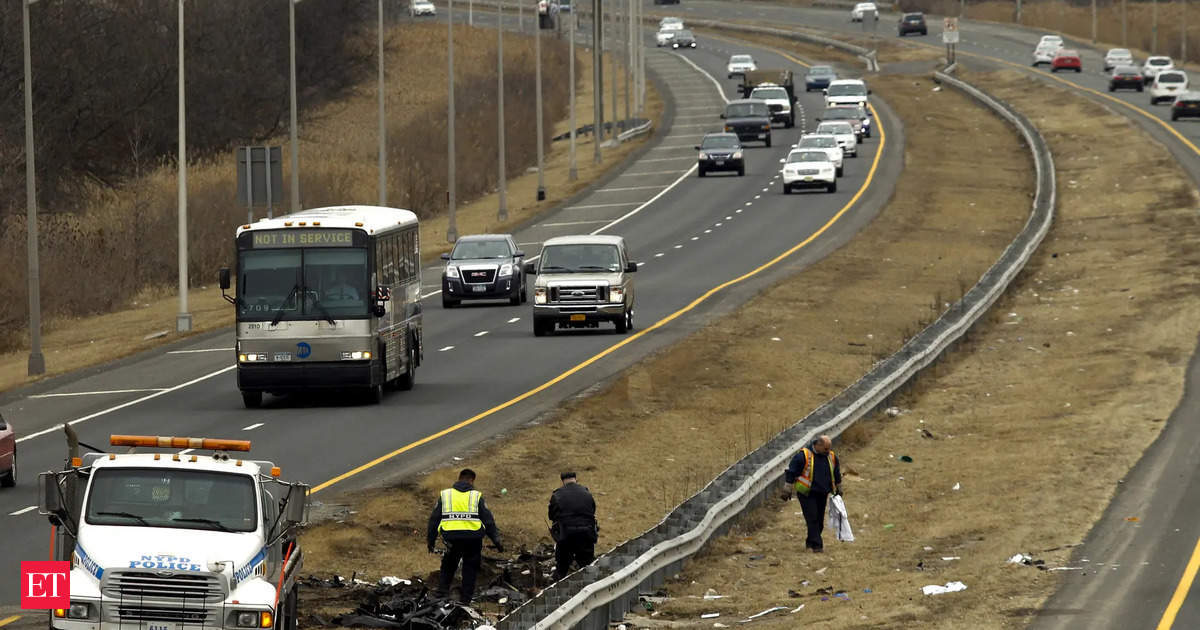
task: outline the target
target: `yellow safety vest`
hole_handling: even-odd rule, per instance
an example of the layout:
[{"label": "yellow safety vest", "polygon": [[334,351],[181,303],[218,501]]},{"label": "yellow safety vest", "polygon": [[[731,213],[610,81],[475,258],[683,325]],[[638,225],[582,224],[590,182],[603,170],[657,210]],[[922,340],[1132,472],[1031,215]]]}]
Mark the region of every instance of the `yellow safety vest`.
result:
[{"label": "yellow safety vest", "polygon": [[442,491],[440,495],[441,511],[441,521],[439,525],[439,531],[478,531],[482,529],[483,525],[479,515],[479,506],[482,494],[475,490],[464,492],[451,488]]},{"label": "yellow safety vest", "polygon": [[[797,493],[807,496],[811,490],[813,471],[812,467],[814,458],[813,454],[808,447],[802,448],[805,459],[805,464],[801,475],[797,477],[794,486]],[[830,468],[831,488],[836,491],[836,482],[834,479],[834,469],[836,465],[836,455],[831,449],[828,455],[828,461]]]}]

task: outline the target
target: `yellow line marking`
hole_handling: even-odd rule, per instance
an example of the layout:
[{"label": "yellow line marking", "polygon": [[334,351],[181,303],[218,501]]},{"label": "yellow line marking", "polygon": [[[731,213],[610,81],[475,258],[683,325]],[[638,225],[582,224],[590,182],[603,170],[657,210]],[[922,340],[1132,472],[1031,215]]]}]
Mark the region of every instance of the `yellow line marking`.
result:
[{"label": "yellow line marking", "polygon": [[[646,328],[605,349],[550,380],[520,395],[449,427],[387,453],[313,487],[309,494],[316,493],[376,466],[399,455],[452,433],[525,400],[557,384],[623,347],[662,327],[693,309],[720,291],[746,280],[777,264],[808,245],[828,230],[857,203],[872,182],[884,151],[886,136],[882,124],[878,127],[879,144],[870,169],[863,184],[849,201],[827,222],[803,241],[795,245],[764,264],[740,276],[725,282],[709,290],[684,307],[668,315]],[[781,51],[774,51],[797,63],[801,63],[793,57]],[[868,104],[878,121],[875,109]]]},{"label": "yellow line marking", "polygon": [[1198,540],[1189,561],[1173,595],[1156,627],[1156,630],[1170,630],[1178,613],[1186,599],[1198,570],[1200,570],[1200,540]]},{"label": "yellow line marking", "polygon": [[4,619],[0,619],[0,628],[14,622],[22,618],[22,615],[14,615]]}]

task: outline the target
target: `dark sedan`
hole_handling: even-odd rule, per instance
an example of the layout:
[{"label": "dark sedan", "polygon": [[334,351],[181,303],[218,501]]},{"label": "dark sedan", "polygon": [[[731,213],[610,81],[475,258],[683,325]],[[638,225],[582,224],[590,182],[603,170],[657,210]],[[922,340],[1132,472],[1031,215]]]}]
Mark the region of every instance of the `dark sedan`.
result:
[{"label": "dark sedan", "polygon": [[692,31],[684,29],[675,32],[674,36],[671,40],[671,45],[673,49],[684,48],[696,48],[697,44],[695,36]]},{"label": "dark sedan", "polygon": [[1108,90],[1112,92],[1118,89],[1133,89],[1139,92],[1144,91],[1144,79],[1140,69],[1135,66],[1122,65],[1114,68],[1110,76],[1109,81]]},{"label": "dark sedan", "polygon": [[767,147],[771,147],[771,131],[772,127],[769,106],[765,101],[749,99],[742,99],[729,102],[721,116],[725,120],[724,129],[726,133],[736,134],[739,140],[762,140]]},{"label": "dark sedan", "polygon": [[910,33],[917,33],[923,36],[927,34],[927,24],[923,13],[906,13],[900,18],[898,26],[898,34],[902,37]]},{"label": "dark sedan", "polygon": [[743,151],[737,135],[732,133],[711,133],[705,135],[700,145],[695,146],[699,152],[698,159],[698,177],[705,177],[709,172],[726,171],[736,171],[739,176],[744,176],[745,170]]},{"label": "dark sedan", "polygon": [[17,479],[16,444],[14,428],[0,415],[0,487],[12,487],[16,485]]},{"label": "dark sedan", "polygon": [[837,79],[836,73],[832,67],[827,65],[814,65],[808,71],[805,77],[805,84],[806,92],[814,90],[822,90],[828,88],[830,82]]},{"label": "dark sedan", "polygon": [[508,299],[511,305],[518,305],[527,300],[526,284],[522,263],[524,252],[518,249],[511,235],[503,234],[467,235],[458,239],[452,252],[444,254],[440,257],[447,262],[442,274],[442,304],[444,308],[451,308],[459,305],[462,300],[479,299]]},{"label": "dark sedan", "polygon": [[1171,113],[1171,120],[1174,121],[1184,117],[1193,118],[1200,117],[1200,92],[1192,91],[1188,91],[1177,96],[1172,106]]}]

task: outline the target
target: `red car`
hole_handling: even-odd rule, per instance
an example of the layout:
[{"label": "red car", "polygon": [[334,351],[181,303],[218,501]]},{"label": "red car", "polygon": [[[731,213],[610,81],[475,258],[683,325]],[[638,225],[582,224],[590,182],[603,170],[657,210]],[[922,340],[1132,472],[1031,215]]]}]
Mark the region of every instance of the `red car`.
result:
[{"label": "red car", "polygon": [[0,487],[12,487],[16,485],[17,477],[15,432],[11,424],[7,423],[0,415]]},{"label": "red car", "polygon": [[1056,54],[1051,63],[1051,71],[1056,72],[1060,70],[1068,70],[1072,69],[1077,72],[1081,72],[1082,66],[1080,55],[1076,50],[1060,49]]}]

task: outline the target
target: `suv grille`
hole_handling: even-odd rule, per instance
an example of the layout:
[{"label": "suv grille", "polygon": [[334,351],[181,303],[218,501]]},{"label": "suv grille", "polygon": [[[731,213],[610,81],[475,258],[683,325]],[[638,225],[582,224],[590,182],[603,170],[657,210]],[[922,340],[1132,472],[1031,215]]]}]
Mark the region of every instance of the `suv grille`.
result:
[{"label": "suv grille", "polygon": [[222,602],[225,597],[225,590],[220,579],[215,574],[196,573],[178,574],[162,576],[152,572],[140,571],[119,571],[105,574],[101,588],[103,595],[107,598],[128,602],[150,600],[159,602],[176,600],[180,602],[209,603]]},{"label": "suv grille", "polygon": [[554,286],[550,287],[550,302],[562,304],[588,304],[603,301],[600,297],[602,291],[605,291],[608,287],[592,285],[593,286]]},{"label": "suv grille", "polygon": [[775,113],[783,111],[784,107],[780,104],[769,104],[768,106],[770,112]]},{"label": "suv grille", "polygon": [[489,268],[487,269],[460,269],[460,273],[463,279],[466,284],[489,284],[494,281],[497,271],[495,268]]}]

